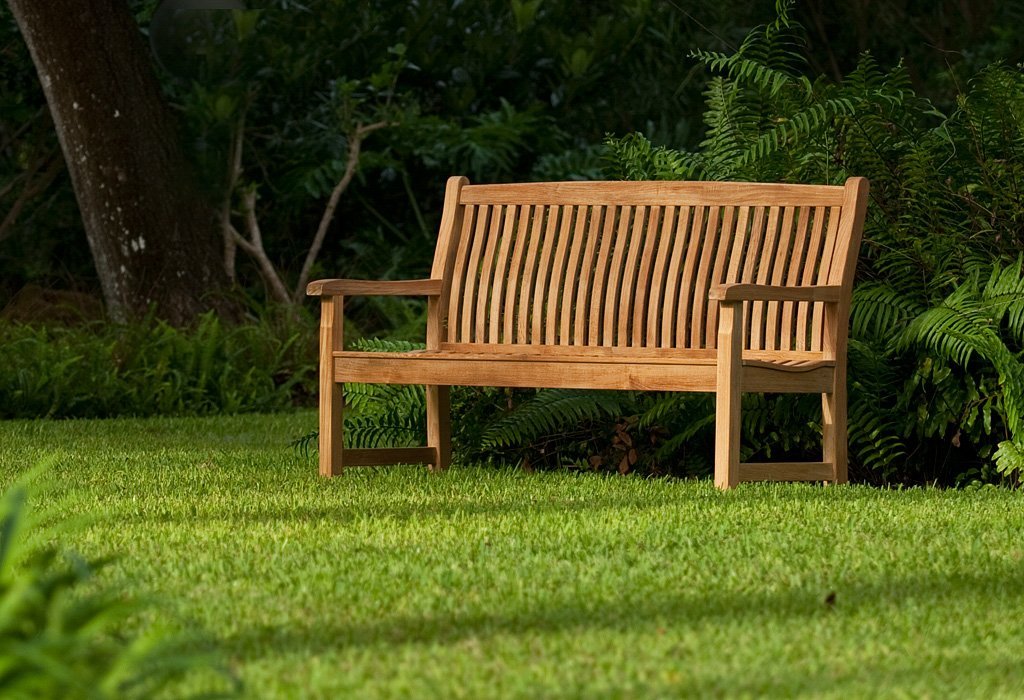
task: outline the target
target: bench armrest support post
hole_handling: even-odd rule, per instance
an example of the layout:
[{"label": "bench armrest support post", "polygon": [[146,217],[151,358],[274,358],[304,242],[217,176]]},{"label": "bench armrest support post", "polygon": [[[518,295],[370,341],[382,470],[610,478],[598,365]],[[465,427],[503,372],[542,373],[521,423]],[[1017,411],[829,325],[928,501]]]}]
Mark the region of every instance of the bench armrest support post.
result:
[{"label": "bench armrest support post", "polygon": [[717,342],[716,395],[715,485],[721,489],[730,489],[738,484],[739,470],[740,410],[743,336],[743,306],[741,301],[730,301],[721,303]]}]

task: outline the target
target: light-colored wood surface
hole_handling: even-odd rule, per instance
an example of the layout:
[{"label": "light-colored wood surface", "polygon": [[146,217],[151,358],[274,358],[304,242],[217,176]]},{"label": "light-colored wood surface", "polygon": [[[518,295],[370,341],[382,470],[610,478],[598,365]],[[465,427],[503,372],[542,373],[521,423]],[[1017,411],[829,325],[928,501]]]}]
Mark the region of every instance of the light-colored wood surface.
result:
[{"label": "light-colored wood surface", "polygon": [[426,464],[433,465],[438,461],[433,447],[406,447],[402,448],[376,448],[372,449],[360,448],[344,449],[345,466],[375,466],[391,464]]},{"label": "light-colored wood surface", "polygon": [[[739,394],[745,391],[822,393],[824,461],[810,470],[819,477],[828,464],[830,482],[846,481],[846,344],[853,276],[867,201],[867,181],[851,177],[844,187],[720,182],[591,182],[472,185],[463,177],[449,178],[430,280],[391,282],[328,280],[310,283],[310,295],[336,296],[339,315],[342,296],[356,294],[422,294],[428,296],[427,350],[408,353],[359,353],[342,351],[339,339],[321,360],[321,395],[334,395],[324,382],[367,381],[428,385],[428,445],[442,468],[450,458],[448,386],[455,384],[513,386],[713,391],[720,397],[716,481],[725,487],[760,476],[755,468],[738,463]],[[329,397],[321,401],[322,413],[332,418],[342,404]],[[800,471],[783,464],[775,473],[778,479]]]},{"label": "light-colored wood surface", "polygon": [[[344,382],[411,384],[433,384],[447,382],[453,385],[474,386],[572,388],[714,392],[716,388],[715,361],[684,364],[638,360],[634,362],[574,361],[568,358],[529,357],[525,358],[498,358],[492,355],[466,355],[455,353],[392,356],[388,353],[346,353],[336,358],[335,381]],[[747,392],[796,393],[822,393],[832,388],[834,368],[822,365],[790,371],[756,362],[747,362],[744,366],[741,390]]]},{"label": "light-colored wood surface", "polygon": [[825,462],[805,462],[785,463],[780,462],[776,463],[739,463],[738,468],[738,481],[776,481],[780,480],[797,481],[825,481],[833,479],[833,467],[831,463]]},{"label": "light-colored wood surface", "polygon": [[328,296],[332,295],[351,296],[408,296],[425,295],[436,296],[441,293],[443,281],[439,279],[384,281],[339,279],[312,281],[307,288],[307,296]]},{"label": "light-colored wood surface", "polygon": [[722,490],[735,487],[739,481],[739,459],[741,422],[740,408],[743,367],[741,362],[742,346],[742,309],[740,303],[729,303],[721,305],[716,368],[716,432],[714,470],[715,485]]},{"label": "light-colored wood surface", "polygon": [[789,286],[767,285],[735,283],[728,283],[714,286],[709,293],[709,298],[724,301],[745,301],[749,300],[838,302],[843,291],[842,287],[837,285],[807,286]]},{"label": "light-colored wood surface", "polygon": [[767,183],[654,181],[649,182],[608,181],[522,183],[463,186],[460,193],[460,204],[496,204],[635,206],[663,205],[667,203],[678,205],[705,205],[712,203],[721,206],[775,205],[784,206],[841,206],[845,189],[841,186],[799,185]]},{"label": "light-colored wood surface", "polygon": [[342,467],[343,425],[344,398],[342,385],[335,381],[335,363],[333,354],[335,350],[343,347],[343,316],[344,296],[326,296],[321,299],[321,315],[319,339],[319,380],[318,384],[319,402],[319,471],[322,476],[329,477],[341,472]]},{"label": "light-colored wood surface", "polygon": [[425,389],[426,399],[426,418],[427,446],[434,451],[435,459],[432,463],[437,470],[442,470],[450,466],[451,458],[451,426],[450,386],[427,385]]}]

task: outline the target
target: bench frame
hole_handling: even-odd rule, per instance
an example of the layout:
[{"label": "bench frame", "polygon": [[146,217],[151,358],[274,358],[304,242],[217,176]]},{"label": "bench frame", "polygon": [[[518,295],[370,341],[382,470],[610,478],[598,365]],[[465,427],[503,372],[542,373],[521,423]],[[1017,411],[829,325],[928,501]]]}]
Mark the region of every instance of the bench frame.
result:
[{"label": "bench frame", "polygon": [[[715,485],[725,490],[747,480],[809,480],[836,483],[847,482],[847,334],[853,278],[867,203],[868,183],[865,178],[850,178],[842,189],[838,237],[846,247],[839,284],[795,284],[723,283],[710,285],[706,299],[717,301],[717,349],[701,350],[637,349],[546,345],[529,346],[530,356],[522,356],[523,346],[486,346],[444,342],[456,234],[461,228],[467,178],[455,177],[448,180],[438,243],[430,279],[401,281],[319,280],[309,284],[307,294],[321,297],[319,399],[319,472],[324,477],[339,474],[344,467],[416,462],[444,470],[451,462],[450,383],[497,386],[605,388],[704,391],[716,393]],[[742,392],[820,393],[822,398],[822,461],[794,463],[740,463],[740,397]],[[344,449],[341,417],[344,409],[343,382],[422,383],[426,386],[427,446],[406,448]],[[420,353],[360,353],[343,351],[344,297],[369,295],[426,296],[428,305],[426,350]],[[821,347],[815,362],[800,368],[787,361],[793,353],[744,350],[744,305],[764,302],[821,302],[823,307]],[[524,192],[536,198],[552,187],[563,197],[607,197],[612,204],[628,203],[642,183],[540,183],[525,185],[475,187],[468,191],[486,190],[490,202],[515,205]],[[763,201],[777,193],[833,191],[839,188],[741,183],[687,183],[737,206],[752,198]]]}]

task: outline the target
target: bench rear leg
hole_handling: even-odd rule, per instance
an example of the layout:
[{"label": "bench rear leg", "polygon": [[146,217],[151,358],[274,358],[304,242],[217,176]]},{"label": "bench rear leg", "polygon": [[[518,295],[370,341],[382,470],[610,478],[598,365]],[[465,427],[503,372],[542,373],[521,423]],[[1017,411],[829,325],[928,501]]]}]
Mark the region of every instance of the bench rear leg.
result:
[{"label": "bench rear leg", "polygon": [[450,396],[450,386],[426,385],[427,445],[436,451],[436,461],[432,468],[437,471],[444,470],[450,466],[451,459]]},{"label": "bench rear leg", "polygon": [[822,415],[823,461],[832,465],[833,476],[832,483],[843,484],[848,482],[848,456],[847,409],[846,380],[844,372],[837,371],[833,391],[822,395]]}]

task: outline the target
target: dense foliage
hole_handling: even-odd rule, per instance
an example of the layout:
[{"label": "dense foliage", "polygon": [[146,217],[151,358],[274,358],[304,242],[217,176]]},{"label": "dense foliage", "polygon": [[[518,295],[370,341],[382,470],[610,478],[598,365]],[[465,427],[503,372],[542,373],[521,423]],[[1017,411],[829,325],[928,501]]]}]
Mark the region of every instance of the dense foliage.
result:
[{"label": "dense foliage", "polygon": [[1024,380],[1020,362],[1024,347],[1024,282],[1020,259],[1024,205],[1020,188],[1024,150],[1024,77],[1020,70],[996,64],[982,70],[969,81],[947,113],[915,93],[904,65],[883,71],[867,53],[841,82],[805,76],[801,27],[790,20],[784,3],[777,23],[752,33],[734,55],[697,51],[693,56],[718,74],[708,85],[705,138],[694,151],[655,148],[640,134],[608,141],[612,168],[620,177],[841,183],[850,174],[870,177],[872,194],[852,312],[850,432],[861,477],[889,480],[957,480],[994,477],[992,466],[1003,476],[1018,479],[1022,468]]},{"label": "dense foliage", "polygon": [[[371,134],[363,145],[358,175],[341,200],[314,274],[383,278],[419,275],[429,264],[444,177],[456,171],[484,181],[600,176],[599,147],[604,134],[641,131],[655,143],[694,147],[704,134],[702,93],[709,73],[686,56],[691,47],[733,53],[753,25],[765,19],[766,4],[735,0],[716,3],[628,1],[502,0],[369,3],[348,0],[312,5],[286,0],[264,3],[229,22],[213,22],[202,41],[179,45],[175,32],[153,25],[157,0],[132,0],[142,31],[153,31],[154,55],[167,98],[182,116],[182,129],[213,207],[229,204],[241,218],[245,193],[253,191],[267,255],[292,286],[332,188],[345,169],[353,125],[384,120],[393,125]],[[95,275],[33,65],[5,3],[0,14],[0,307],[26,282],[95,292]],[[896,0],[882,5],[862,0],[839,4],[807,0],[791,12],[809,27],[805,49],[813,73],[840,77],[866,48],[889,64],[904,56],[912,84],[943,106],[952,103],[956,83],[994,59],[1018,62],[1024,54],[1013,30],[1022,18],[1017,3]],[[254,297],[264,294],[257,267],[240,253],[238,280]],[[363,325],[385,329],[385,318],[370,313]],[[232,176],[232,164],[240,151],[240,174]]]},{"label": "dense foliage", "polygon": [[[974,479],[1016,482],[1024,468],[1024,370],[1024,278],[1020,256],[1024,207],[1020,186],[1024,156],[1024,77],[1019,70],[995,64],[973,76],[948,113],[914,92],[904,65],[883,71],[867,53],[845,79],[807,78],[803,32],[782,2],[777,22],[752,31],[735,54],[695,51],[693,56],[716,74],[707,86],[704,139],[693,151],[656,147],[640,133],[607,141],[608,170],[612,176],[631,179],[704,179],[840,183],[851,174],[871,178],[872,196],[852,312],[850,434],[855,478],[880,481],[963,483]],[[713,435],[713,402],[701,396],[555,390],[535,393],[512,392],[505,408],[493,395],[479,394],[499,412],[463,448],[469,454],[519,447],[525,461],[592,468],[699,473],[707,470]],[[744,399],[744,459],[790,455],[812,459],[818,448],[819,407],[816,397],[748,397]],[[397,396],[385,402],[394,415]]]},{"label": "dense foliage", "polygon": [[[153,37],[166,97],[179,110],[197,170],[210,199],[242,227],[252,201],[269,260],[291,286],[329,196],[346,171],[358,127],[380,123],[361,145],[356,176],[340,201],[313,275],[396,278],[421,276],[430,262],[443,177],[460,171],[479,181],[604,177],[725,179],[839,183],[849,174],[869,176],[873,191],[852,316],[850,425],[855,478],[881,482],[1016,480],[1024,464],[1024,384],[1017,369],[1023,348],[1019,249],[1024,211],[1020,193],[1024,80],[1015,65],[1024,55],[1012,29],[1024,16],[1016,3],[913,2],[779,3],[776,22],[750,29],[765,8],[744,2],[691,5],[685,3],[520,1],[381,3],[336,2],[316,9],[285,0],[207,26],[209,43],[199,51],[175,50],[171,36]],[[263,322],[255,328],[230,329],[209,318],[182,332],[156,324],[64,330],[4,325],[0,336],[12,359],[0,371],[4,416],[70,416],[272,410],[310,401],[315,357],[310,326]],[[463,389],[454,395],[463,458],[655,473],[704,474],[711,449],[713,406],[710,397],[635,393]],[[28,280],[92,290],[90,266],[65,179],[52,164],[56,146],[27,56],[7,12],[0,9],[3,61],[0,68],[0,202],[19,206],[15,225],[0,226],[0,298]],[[805,457],[817,448],[818,403],[814,397],[744,398],[744,458]],[[353,387],[349,435],[357,444],[418,443],[422,433],[422,394],[415,389]],[[385,333],[393,347],[422,338],[423,304],[415,299],[359,299],[346,306],[350,338]],[[266,278],[240,253],[237,279],[250,298],[264,297]],[[148,28],[156,1],[133,2],[141,26]]]},{"label": "dense foliage", "polygon": [[115,415],[194,415],[279,410],[308,403],[316,385],[316,350],[311,324],[300,325],[287,319],[228,326],[209,313],[193,329],[176,329],[165,323],[151,320],[125,326],[96,323],[84,326],[63,327],[34,326],[0,322],[0,346],[4,347],[5,360],[0,367],[0,418],[32,418],[100,417]]}]

